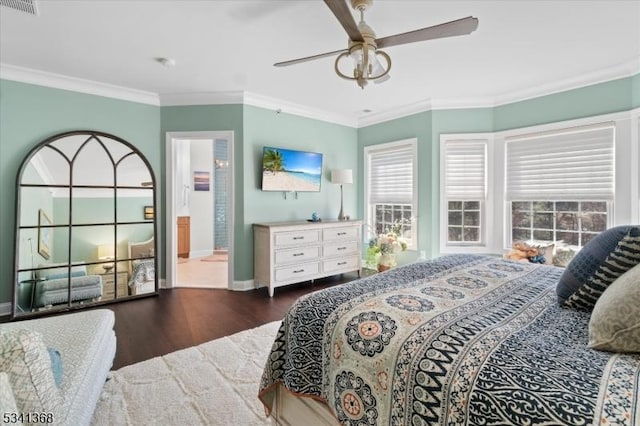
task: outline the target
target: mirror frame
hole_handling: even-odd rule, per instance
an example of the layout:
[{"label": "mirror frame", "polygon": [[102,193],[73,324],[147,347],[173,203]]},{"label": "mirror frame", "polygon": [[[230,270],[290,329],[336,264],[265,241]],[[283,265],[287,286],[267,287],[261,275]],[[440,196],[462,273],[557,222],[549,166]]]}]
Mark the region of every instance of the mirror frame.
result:
[{"label": "mirror frame", "polygon": [[[81,309],[158,295],[159,284],[158,269],[158,239],[157,214],[150,220],[144,218],[138,221],[119,221],[118,214],[118,189],[148,190],[152,191],[152,209],[157,212],[156,179],[153,169],[145,156],[131,143],[119,137],[105,132],[88,130],[75,130],[54,135],[38,143],[23,160],[17,173],[16,186],[14,253],[14,268],[13,293],[11,319],[23,319]],[[35,275],[38,271],[47,269],[46,266],[37,266],[32,263],[31,268],[20,268],[20,231],[37,228],[39,241],[42,230],[40,224],[23,226],[21,222],[22,188],[66,188],[69,192],[69,201],[68,222],[64,224],[57,224],[47,217],[43,218],[39,215],[46,214],[43,210],[38,210],[39,220],[48,220],[50,228],[46,229],[67,228],[71,237],[74,226],[72,213],[73,195],[73,188],[108,189],[113,190],[113,204],[114,214],[112,222],[81,223],[82,227],[93,226],[113,226],[113,240],[117,248],[118,227],[122,226],[152,223],[154,283],[154,291],[141,294],[128,294],[122,297],[117,295],[117,273],[128,270],[116,268],[114,272],[114,289],[116,293],[111,300],[99,300],[82,303],[72,300],[72,266],[98,267],[108,262],[115,264],[129,263],[140,258],[131,256],[128,250],[125,257],[118,256],[116,249],[113,261],[97,260],[74,262],[71,256],[72,241],[69,237],[67,262],[54,266],[67,269],[67,301],[53,306],[53,309],[33,310],[33,296],[37,282],[43,280]],[[46,147],[65,138],[84,135],[83,141],[76,150],[71,160],[54,147],[69,163],[69,171],[68,184],[35,184],[23,183],[23,175],[35,155]],[[91,185],[73,184],[73,167],[78,155],[87,144],[95,140],[102,146],[111,160],[113,168],[113,180],[111,185]],[[120,162],[132,155],[137,155],[145,165],[151,180],[150,184],[141,182],[140,186],[128,185],[118,185],[117,173]],[[31,302],[30,311],[23,310],[19,305],[20,287],[20,273],[29,272],[33,275],[30,280],[21,280],[31,283]],[[100,138],[107,138],[124,145],[131,150],[115,162],[107,147]],[[127,289],[130,275],[127,271]],[[105,268],[105,275],[111,271]],[[39,243],[35,248],[40,252]]]}]

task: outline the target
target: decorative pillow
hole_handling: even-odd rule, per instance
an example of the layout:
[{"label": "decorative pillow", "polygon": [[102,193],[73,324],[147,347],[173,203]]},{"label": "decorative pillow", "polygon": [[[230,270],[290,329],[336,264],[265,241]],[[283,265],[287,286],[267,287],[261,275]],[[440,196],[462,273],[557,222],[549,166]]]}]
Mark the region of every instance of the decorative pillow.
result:
[{"label": "decorative pillow", "polygon": [[39,333],[23,329],[0,334],[0,370],[7,373],[13,390],[18,412],[24,413],[39,412],[54,413],[55,418],[59,410],[62,400],[58,389],[55,385],[50,357]]},{"label": "decorative pillow", "polygon": [[4,415],[4,413],[18,413],[17,407],[12,388],[9,381],[8,374],[4,372],[0,372],[0,404],[1,410],[0,415]]},{"label": "decorative pillow", "polygon": [[604,293],[598,300],[593,310],[589,325],[589,340],[588,347],[595,349],[616,352],[640,352],[640,265],[637,265],[617,279]]},{"label": "decorative pillow", "polygon": [[538,249],[538,255],[543,256],[545,260],[544,264],[551,265],[553,264],[554,253],[555,249],[555,243],[546,241],[537,241],[533,240],[526,243],[534,248]]},{"label": "decorative pillow", "polygon": [[585,283],[589,277],[593,276],[597,268],[616,247],[618,243],[634,226],[617,226],[609,229],[601,233],[587,243],[575,256],[568,265],[561,277],[556,288],[556,292],[559,298],[561,304],[567,299]]},{"label": "decorative pillow", "polygon": [[576,309],[590,311],[604,291],[619,277],[633,267],[640,263],[640,228],[633,228],[624,237],[615,248],[598,267],[593,275],[564,302],[564,306],[570,307]]},{"label": "decorative pillow", "polygon": [[53,373],[55,383],[58,388],[61,386],[63,377],[63,365],[61,355],[57,349],[49,347],[47,349],[51,362],[52,373]]},{"label": "decorative pillow", "polygon": [[553,265],[556,266],[566,268],[576,254],[576,251],[572,248],[568,246],[557,246],[555,254],[553,258]]}]

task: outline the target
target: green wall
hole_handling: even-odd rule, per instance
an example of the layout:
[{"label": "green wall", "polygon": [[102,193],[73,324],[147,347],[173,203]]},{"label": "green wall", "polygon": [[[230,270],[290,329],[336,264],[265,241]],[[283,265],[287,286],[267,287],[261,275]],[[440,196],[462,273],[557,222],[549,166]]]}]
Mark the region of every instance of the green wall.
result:
[{"label": "green wall", "polygon": [[[358,129],[357,135],[358,145],[358,176],[355,180],[358,184],[358,218],[364,218],[364,148],[368,146],[407,139],[416,138],[417,142],[418,159],[417,163],[418,169],[418,190],[420,194],[418,209],[418,230],[427,229],[431,214],[431,205],[429,201],[431,192],[430,185],[431,167],[423,167],[432,163],[431,141],[432,123],[432,112],[428,111],[408,116]],[[429,236],[420,231],[418,238],[418,250],[424,250],[428,243]],[[399,260],[401,263],[407,256],[416,257],[411,254],[403,254]],[[365,230],[367,239],[372,236],[369,230]]]},{"label": "green wall", "polygon": [[632,84],[632,91],[633,95],[632,100],[632,107],[635,108],[639,108],[640,106],[640,73],[635,75],[632,79],[633,83]]},{"label": "green wall", "polygon": [[634,76],[491,108],[462,109],[429,111],[368,126],[358,129],[358,163],[359,167],[358,192],[358,211],[361,218],[364,214],[363,159],[363,150],[366,146],[412,138],[418,138],[418,164],[419,168],[418,183],[420,196],[419,205],[419,250],[426,250],[427,258],[436,255],[439,251],[439,138],[442,133],[471,133],[492,132],[629,110],[640,106],[640,73]]},{"label": "green wall", "polygon": [[4,80],[0,80],[0,201],[0,286],[0,303],[11,301],[13,286],[14,235],[16,203],[15,190],[17,173],[23,159],[39,142],[58,133],[81,129],[96,130],[114,134],[130,142],[139,148],[149,161],[156,175],[159,193],[163,193],[160,179],[161,161],[160,132],[160,111],[159,107],[85,94]]},{"label": "green wall", "polygon": [[[310,218],[312,213],[317,212],[323,219],[337,219],[340,208],[340,186],[330,183],[330,169],[335,168],[351,168],[356,178],[358,171],[356,166],[357,158],[357,134],[356,129],[344,126],[251,106],[244,106],[244,157],[242,162],[244,169],[244,219],[242,225],[242,239],[235,239],[236,280],[248,280],[253,278],[253,223],[289,220],[304,220]],[[290,193],[285,200],[282,192],[261,192],[262,164],[262,150],[265,146],[323,153],[323,172],[320,192],[299,192],[296,200]],[[357,196],[357,185],[344,185],[344,213],[353,217],[358,217],[356,208]],[[238,217],[236,213],[236,226],[240,226]]]},{"label": "green wall", "polygon": [[638,76],[634,77],[625,78],[549,95],[496,107],[494,113],[494,131],[498,131],[586,117],[629,110],[633,109],[634,81]]},{"label": "green wall", "polygon": [[[363,217],[363,151],[366,146],[410,138],[418,139],[419,219],[419,249],[432,256],[438,252],[439,224],[439,135],[446,133],[490,132],[626,110],[640,107],[640,74],[635,76],[492,108],[428,111],[358,129],[246,105],[219,105],[159,107],[4,80],[0,80],[0,248],[0,303],[10,301],[12,293],[15,214],[15,179],[22,160],[36,144],[54,134],[77,129],[97,130],[117,135],[137,146],[149,160],[156,176],[158,204],[157,212],[160,252],[165,252],[165,142],[165,132],[230,130],[234,132],[235,227],[235,281],[251,280],[253,274],[251,224],[256,222],[306,219],[314,210],[326,219],[335,217],[339,209],[339,187],[329,183],[330,168],[353,168],[356,185],[345,185],[345,212],[359,218]],[[284,199],[281,193],[267,193],[260,190],[261,149],[265,145],[324,153],[324,172],[321,193],[301,193],[295,198]],[[160,255],[160,276],[164,277],[164,256]]]},{"label": "green wall", "polygon": [[[244,179],[242,161],[244,149],[243,142],[244,137],[243,124],[243,105],[204,105],[200,106],[174,106],[161,108],[162,126],[162,181],[166,183],[166,143],[165,138],[166,132],[211,131],[234,131],[234,183],[235,187],[234,196],[234,241],[241,242],[245,240],[243,223],[244,211],[244,199],[243,195]],[[236,246],[234,256],[234,279],[239,280],[254,270],[246,271],[246,262],[239,258],[238,253],[242,253],[246,256],[245,248],[241,246]],[[166,202],[166,195],[164,190],[159,198],[163,213],[160,225],[162,229],[166,229],[166,222],[164,213]],[[166,250],[166,242],[163,238],[159,251],[164,254]]]},{"label": "green wall", "polygon": [[[246,105],[208,105],[194,106],[162,107],[162,135],[166,132],[199,131],[234,131],[234,281],[252,280],[253,276],[253,239],[252,224],[256,222],[292,220],[302,220],[309,217],[314,210],[324,217],[336,217],[339,209],[339,189],[328,182],[328,168],[353,167],[356,160],[356,130],[352,128],[265,109]],[[281,193],[261,192],[261,151],[264,145],[324,153],[324,174],[321,193],[299,193],[297,200],[290,196],[285,201]],[[347,187],[345,191],[345,210],[355,215],[356,189]],[[166,202],[162,193],[162,206]]]}]

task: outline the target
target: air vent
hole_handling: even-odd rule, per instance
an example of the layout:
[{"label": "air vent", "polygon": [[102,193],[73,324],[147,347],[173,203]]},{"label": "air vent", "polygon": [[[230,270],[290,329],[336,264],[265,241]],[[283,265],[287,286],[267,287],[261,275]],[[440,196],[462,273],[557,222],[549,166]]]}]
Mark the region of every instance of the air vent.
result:
[{"label": "air vent", "polygon": [[8,7],[16,10],[34,15],[37,15],[38,13],[36,0],[0,0],[0,5]]}]

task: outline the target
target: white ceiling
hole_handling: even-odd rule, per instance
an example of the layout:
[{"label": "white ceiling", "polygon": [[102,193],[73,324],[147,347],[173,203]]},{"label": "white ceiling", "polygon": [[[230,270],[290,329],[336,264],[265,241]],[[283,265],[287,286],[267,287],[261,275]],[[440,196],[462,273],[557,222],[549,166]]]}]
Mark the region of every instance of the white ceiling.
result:
[{"label": "white ceiling", "polygon": [[[419,1],[377,0],[365,16],[379,38],[468,16],[479,18],[479,28],[470,35],[387,48],[393,61],[392,78],[379,86],[371,84],[362,91],[354,82],[343,80],[334,74],[332,57],[283,68],[274,68],[273,63],[347,47],[347,37],[339,23],[322,1],[262,1],[39,0],[37,17],[0,6],[0,63],[5,67],[22,67],[159,94],[161,99],[171,99],[169,95],[243,91],[357,119],[365,117],[364,109],[373,110],[373,115],[419,103],[446,106],[484,106],[633,74],[640,71],[640,1],[520,1]],[[158,57],[172,57],[178,65],[167,69],[153,60]]]}]

